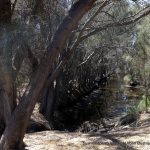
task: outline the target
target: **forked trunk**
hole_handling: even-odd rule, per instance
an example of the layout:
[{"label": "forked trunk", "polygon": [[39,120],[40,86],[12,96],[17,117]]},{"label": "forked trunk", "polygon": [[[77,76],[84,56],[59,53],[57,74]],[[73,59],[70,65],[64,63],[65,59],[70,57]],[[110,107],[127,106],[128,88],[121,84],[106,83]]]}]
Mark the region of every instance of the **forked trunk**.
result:
[{"label": "forked trunk", "polygon": [[9,124],[6,128],[0,142],[0,148],[3,150],[8,150],[17,148],[22,146],[22,143],[27,126],[28,121],[31,115],[34,108],[35,104],[38,99],[41,92],[50,74],[52,74],[53,69],[53,65],[55,61],[58,57],[60,52],[62,52],[67,40],[69,37],[71,32],[77,27],[78,23],[86,12],[91,9],[93,5],[96,0],[79,0],[79,1],[75,3],[69,12],[68,17],[67,15],[57,31],[55,35],[52,43],[49,47],[50,49],[48,55],[39,68],[35,74],[35,76],[28,87],[25,94],[23,96],[21,101],[15,110],[12,116],[11,117]]}]

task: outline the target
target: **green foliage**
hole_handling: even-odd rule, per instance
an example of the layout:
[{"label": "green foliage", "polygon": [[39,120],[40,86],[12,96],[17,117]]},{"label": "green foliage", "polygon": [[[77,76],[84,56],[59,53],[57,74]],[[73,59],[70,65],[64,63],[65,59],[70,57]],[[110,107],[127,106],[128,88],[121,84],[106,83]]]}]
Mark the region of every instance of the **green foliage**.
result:
[{"label": "green foliage", "polygon": [[128,112],[128,115],[135,116],[135,117],[138,116],[139,112],[136,106],[132,106],[132,108],[131,106]]},{"label": "green foliage", "polygon": [[[130,107],[129,111],[128,112],[127,116],[129,116],[136,119],[139,117],[139,113],[145,110],[146,106],[146,96],[144,95],[143,94],[142,98],[137,105]],[[147,106],[150,107],[150,100],[147,96]]]},{"label": "green foliage", "polygon": [[[142,98],[136,106],[134,106],[130,107],[129,112],[128,110],[128,115],[131,115],[137,117],[138,116],[140,112],[144,111],[146,107],[146,96],[144,95],[143,94]],[[147,106],[150,107],[150,99],[148,96],[147,99]]]},{"label": "green foliage", "polygon": [[138,105],[137,104],[137,109],[139,112],[144,110],[146,107],[146,98],[147,100],[147,106],[150,107],[150,100],[148,96],[147,99],[145,95],[143,95],[143,96]]}]

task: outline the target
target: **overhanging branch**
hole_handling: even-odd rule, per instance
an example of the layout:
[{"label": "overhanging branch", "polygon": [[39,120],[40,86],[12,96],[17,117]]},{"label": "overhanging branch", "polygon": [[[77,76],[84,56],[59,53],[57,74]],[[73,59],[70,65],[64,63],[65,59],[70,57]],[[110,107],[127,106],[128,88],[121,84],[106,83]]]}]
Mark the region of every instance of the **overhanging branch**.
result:
[{"label": "overhanging branch", "polygon": [[150,6],[147,7],[133,16],[125,18],[119,21],[110,23],[98,28],[91,32],[85,35],[84,35],[80,38],[80,42],[91,36],[95,35],[97,33],[107,29],[107,28],[114,27],[119,27],[129,25],[134,23],[138,21],[142,18],[150,14]]}]

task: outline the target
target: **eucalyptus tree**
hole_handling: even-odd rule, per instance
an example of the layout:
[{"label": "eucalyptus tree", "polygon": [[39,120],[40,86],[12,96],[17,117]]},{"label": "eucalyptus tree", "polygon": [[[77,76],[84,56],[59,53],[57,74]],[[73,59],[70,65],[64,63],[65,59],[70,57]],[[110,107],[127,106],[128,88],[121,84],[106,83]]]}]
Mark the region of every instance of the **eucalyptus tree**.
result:
[{"label": "eucalyptus tree", "polygon": [[[78,23],[82,17],[87,11],[91,9],[95,1],[94,0],[91,0],[87,1],[79,1],[73,5],[69,13],[65,18],[54,36],[53,40],[50,46],[49,47],[49,51],[47,56],[40,66],[36,73],[34,78],[32,78],[32,80],[27,88],[27,89],[23,96],[21,101],[13,113],[10,117],[9,122],[6,127],[2,137],[1,138],[1,149],[11,149],[19,147],[23,146],[22,145],[22,141],[24,136],[28,121],[35,105],[37,99],[38,99],[39,95],[45,84],[47,79],[51,73],[55,60],[63,49],[68,38],[72,30],[76,28]],[[4,0],[4,4],[1,9],[5,9],[4,8],[6,4],[7,8],[9,3],[9,10],[11,10],[10,0],[7,4]],[[10,16],[9,14],[8,19]]]},{"label": "eucalyptus tree", "polygon": [[[125,16],[112,21],[107,20],[101,24],[96,28],[90,28],[90,30],[87,30],[89,26],[95,17],[104,9],[112,6],[113,4],[119,2],[114,0],[111,1],[107,0],[81,0],[75,1],[66,15],[59,25],[57,29],[55,23],[52,29],[57,31],[48,33],[48,45],[45,51],[45,55],[40,58],[40,63],[36,68],[24,93],[20,100],[18,105],[16,106],[16,93],[13,74],[14,65],[12,57],[12,51],[13,45],[17,39],[22,38],[22,34],[17,34],[20,36],[12,37],[13,40],[9,40],[10,36],[15,35],[13,31],[13,20],[12,20],[15,8],[17,5],[15,0],[12,6],[10,0],[0,0],[0,24],[2,33],[0,38],[4,41],[1,48],[0,54],[1,58],[0,65],[1,77],[0,75],[1,89],[1,99],[0,103],[2,108],[0,112],[1,120],[4,125],[4,131],[2,134],[0,142],[0,149],[6,150],[13,149],[18,149],[22,147],[24,135],[27,127],[28,121],[31,115],[37,100],[38,100],[47,82],[50,84],[56,79],[68,61],[72,54],[85,39],[91,37],[97,33],[107,29],[111,27],[116,27],[125,26],[134,23],[150,13],[150,6],[144,7],[138,12],[133,15]],[[29,25],[30,28],[33,24],[33,27],[29,29],[35,29],[37,34],[38,30],[42,36],[46,34],[42,28],[45,28],[42,23],[36,23],[30,24],[35,20],[35,23],[37,19],[34,14],[39,8],[40,12],[41,18],[43,18],[43,14],[41,14],[41,1],[37,0],[37,4],[33,12],[34,16],[32,18],[28,13],[23,20],[28,19],[25,23]],[[23,54],[25,54],[25,50],[30,51],[30,55],[31,61],[34,55],[30,49],[29,50],[25,39],[20,44],[21,49],[23,49]],[[86,17],[85,21],[81,21],[82,17],[92,9],[92,12],[95,8],[94,14]],[[24,30],[27,28],[23,28],[22,32],[25,34],[31,34],[31,30]],[[66,51],[65,56],[59,61],[59,56],[64,52],[64,48]],[[27,40],[33,40],[33,36],[27,36]],[[78,24],[82,22],[81,27],[82,28],[78,28]],[[23,23],[19,21],[19,25],[22,27]],[[24,1],[20,1],[20,3],[22,6]],[[18,63],[22,66],[22,61]],[[47,20],[46,16],[43,21]],[[69,43],[71,38],[74,39]],[[75,31],[75,35],[71,36]],[[22,68],[19,65],[18,69]],[[29,52],[27,53],[29,56]]]}]

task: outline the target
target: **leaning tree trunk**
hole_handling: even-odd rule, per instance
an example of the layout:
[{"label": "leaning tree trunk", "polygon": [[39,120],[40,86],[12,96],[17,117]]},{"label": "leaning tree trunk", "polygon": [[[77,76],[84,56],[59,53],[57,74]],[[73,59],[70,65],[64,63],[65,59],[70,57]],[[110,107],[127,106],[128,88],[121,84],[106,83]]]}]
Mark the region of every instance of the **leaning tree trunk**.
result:
[{"label": "leaning tree trunk", "polygon": [[32,78],[32,80],[25,93],[23,96],[21,101],[13,113],[9,122],[9,123],[6,128],[0,142],[0,148],[4,150],[8,150],[17,148],[22,146],[24,136],[27,126],[28,121],[31,115],[34,108],[35,104],[38,99],[41,92],[50,74],[52,74],[53,66],[54,63],[58,57],[60,52],[62,52],[67,40],[69,37],[71,32],[77,27],[78,23],[86,12],[91,9],[96,0],[79,0],[79,1],[75,3],[62,23],[57,31],[55,35],[52,44],[48,47],[50,48],[49,52],[47,56],[43,61],[36,73],[34,78]]},{"label": "leaning tree trunk", "polygon": [[[8,35],[9,34],[9,30],[11,19],[11,1],[9,0],[1,0],[0,3],[0,35],[2,40],[0,42],[1,42],[0,47],[0,136],[1,136],[4,130],[6,125],[8,125],[9,120],[11,116],[12,111],[15,109],[16,105],[16,92],[15,87],[13,81],[12,75],[11,56],[11,41]],[[3,36],[3,40],[2,38]]]}]

